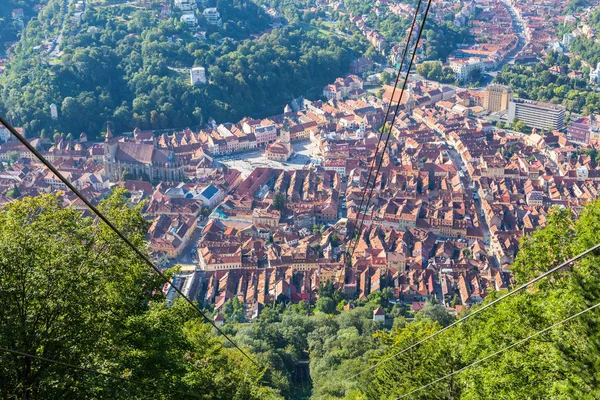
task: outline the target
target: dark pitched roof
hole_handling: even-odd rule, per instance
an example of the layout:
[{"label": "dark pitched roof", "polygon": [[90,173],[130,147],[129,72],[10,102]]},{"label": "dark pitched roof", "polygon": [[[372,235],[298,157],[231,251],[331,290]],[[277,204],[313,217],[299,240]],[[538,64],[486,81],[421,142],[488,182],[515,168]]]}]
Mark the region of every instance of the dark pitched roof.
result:
[{"label": "dark pitched roof", "polygon": [[205,198],[209,200],[215,196],[218,193],[219,189],[215,187],[215,186],[211,184],[212,185],[207,186],[201,193]]},{"label": "dark pitched roof", "polygon": [[162,149],[155,149],[153,145],[136,143],[119,143],[115,158],[120,161],[131,163],[138,163],[147,164],[160,163],[164,164],[169,162],[169,151]]}]

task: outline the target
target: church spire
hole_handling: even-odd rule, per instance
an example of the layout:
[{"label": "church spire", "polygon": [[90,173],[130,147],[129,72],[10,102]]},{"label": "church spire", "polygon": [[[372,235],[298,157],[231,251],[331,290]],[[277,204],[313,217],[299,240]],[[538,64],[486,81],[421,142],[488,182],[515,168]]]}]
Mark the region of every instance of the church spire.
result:
[{"label": "church spire", "polygon": [[105,141],[109,141],[113,136],[111,131],[109,122],[107,120],[107,128],[106,132]]}]

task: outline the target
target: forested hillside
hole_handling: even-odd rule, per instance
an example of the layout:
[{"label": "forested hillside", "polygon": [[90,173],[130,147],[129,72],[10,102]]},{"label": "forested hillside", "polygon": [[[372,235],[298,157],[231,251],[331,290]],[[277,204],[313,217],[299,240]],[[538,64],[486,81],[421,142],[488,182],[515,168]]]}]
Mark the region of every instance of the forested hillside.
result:
[{"label": "forested hillside", "polygon": [[[589,63],[592,68],[595,68],[600,61],[600,44],[592,38],[588,38],[584,34],[576,37],[569,47],[569,50],[575,55],[579,56],[585,61]],[[600,9],[596,9],[590,13],[589,18],[587,22],[593,29],[598,30],[600,27]]]},{"label": "forested hillside", "polygon": [[[142,10],[124,6],[112,7],[87,7],[81,25],[65,24],[60,57],[52,58],[43,48],[46,38],[60,35],[63,0],[50,0],[48,5],[28,27],[5,74],[0,78],[1,100],[15,124],[24,126],[31,135],[51,135],[56,131],[77,134],[83,130],[95,138],[110,120],[117,131],[129,131],[138,126],[142,128],[165,128],[203,125],[210,116],[219,122],[236,121],[245,116],[263,117],[281,112],[283,106],[293,98],[302,95],[318,95],[324,85],[346,72],[352,57],[351,47],[358,51],[362,47],[359,38],[352,42],[292,24],[250,41],[248,34],[259,34],[268,27],[268,18],[262,9],[250,1],[221,2],[217,4],[224,20],[222,28],[208,27],[206,40],[199,40],[180,20],[176,12],[171,18],[159,20],[157,10]],[[190,87],[187,70],[193,66],[207,67],[209,85]],[[58,121],[51,120],[49,108],[52,103],[58,104],[60,117]]]},{"label": "forested hillside", "polygon": [[23,9],[23,16],[22,21],[24,26],[37,13],[34,9],[34,7],[46,4],[47,0],[4,0],[0,2],[0,56],[1,58],[6,48],[5,44],[17,40],[20,28],[19,23],[12,20],[12,9]]}]

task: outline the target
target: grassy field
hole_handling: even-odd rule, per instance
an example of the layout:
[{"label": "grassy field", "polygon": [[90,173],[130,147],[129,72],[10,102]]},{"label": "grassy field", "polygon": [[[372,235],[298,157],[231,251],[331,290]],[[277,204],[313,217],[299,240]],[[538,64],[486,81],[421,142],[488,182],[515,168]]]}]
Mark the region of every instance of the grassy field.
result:
[{"label": "grassy field", "polygon": [[316,31],[323,37],[327,38],[333,35],[343,37],[336,30],[334,24],[330,22],[321,22],[318,26],[310,24],[304,22],[299,25],[308,32]]}]

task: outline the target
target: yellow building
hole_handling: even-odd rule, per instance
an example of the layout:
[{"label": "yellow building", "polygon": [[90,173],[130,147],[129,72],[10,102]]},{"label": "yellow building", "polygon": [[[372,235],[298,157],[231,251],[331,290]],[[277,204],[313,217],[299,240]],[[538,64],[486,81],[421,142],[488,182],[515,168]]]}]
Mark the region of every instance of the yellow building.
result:
[{"label": "yellow building", "polygon": [[485,109],[491,112],[496,112],[508,110],[510,101],[513,99],[512,90],[508,86],[496,84],[493,84],[486,87],[484,91],[483,106]]}]

